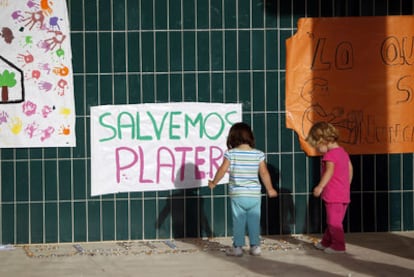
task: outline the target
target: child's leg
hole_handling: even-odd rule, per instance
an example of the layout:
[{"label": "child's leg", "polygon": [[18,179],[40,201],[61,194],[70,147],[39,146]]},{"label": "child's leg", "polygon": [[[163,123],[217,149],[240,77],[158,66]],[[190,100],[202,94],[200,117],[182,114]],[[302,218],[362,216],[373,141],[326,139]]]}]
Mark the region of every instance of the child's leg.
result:
[{"label": "child's leg", "polygon": [[331,241],[330,247],[335,250],[341,251],[345,250],[345,239],[343,227],[342,223],[347,209],[347,204],[339,203],[326,203],[327,221],[327,231],[329,232]]},{"label": "child's leg", "polygon": [[260,225],[261,203],[261,198],[257,198],[249,197],[251,198],[247,199],[249,203],[247,214],[247,223],[249,239],[250,246],[260,246]]},{"label": "child's leg", "polygon": [[235,197],[231,199],[232,207],[233,232],[233,245],[237,247],[241,247],[245,245],[245,236],[246,216],[246,212],[243,206],[241,200],[243,199],[236,197]]}]

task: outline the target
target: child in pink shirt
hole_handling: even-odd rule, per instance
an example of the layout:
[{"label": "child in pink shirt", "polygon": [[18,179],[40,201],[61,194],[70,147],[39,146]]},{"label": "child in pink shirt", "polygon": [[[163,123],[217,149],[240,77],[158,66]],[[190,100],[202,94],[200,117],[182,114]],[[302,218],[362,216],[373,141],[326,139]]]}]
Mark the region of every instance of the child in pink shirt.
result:
[{"label": "child in pink shirt", "polygon": [[313,147],[314,147],[323,155],[321,167],[321,178],[318,184],[313,191],[313,195],[317,197],[321,196],[325,204],[326,212],[326,221],[327,226],[321,241],[314,246],[317,248],[323,250],[327,253],[345,253],[345,242],[343,226],[343,222],[350,199],[350,184],[352,180],[353,172],[353,168],[348,154],[338,143],[339,134],[336,128],[332,124],[324,122],[319,122],[314,124],[310,130],[306,141]]}]

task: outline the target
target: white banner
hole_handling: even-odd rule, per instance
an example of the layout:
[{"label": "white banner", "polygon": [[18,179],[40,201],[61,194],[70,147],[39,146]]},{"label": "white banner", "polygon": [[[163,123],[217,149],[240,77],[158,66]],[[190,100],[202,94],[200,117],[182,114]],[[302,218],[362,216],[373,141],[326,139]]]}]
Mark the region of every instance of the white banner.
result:
[{"label": "white banner", "polygon": [[72,58],[69,25],[66,1],[61,0],[55,1],[36,1],[0,0],[0,16],[1,20],[0,33],[0,85],[1,89],[0,102],[0,148],[31,147],[69,147],[76,146],[75,133],[75,113],[73,87]]},{"label": "white banner", "polygon": [[[229,129],[233,124],[242,120],[242,109],[241,104],[226,104],[181,102],[175,103],[95,106],[91,108],[91,196],[121,192],[146,191],[155,191],[206,186],[208,179],[212,178],[223,160],[223,155],[227,148],[226,142]],[[228,182],[227,174],[221,183]]]}]

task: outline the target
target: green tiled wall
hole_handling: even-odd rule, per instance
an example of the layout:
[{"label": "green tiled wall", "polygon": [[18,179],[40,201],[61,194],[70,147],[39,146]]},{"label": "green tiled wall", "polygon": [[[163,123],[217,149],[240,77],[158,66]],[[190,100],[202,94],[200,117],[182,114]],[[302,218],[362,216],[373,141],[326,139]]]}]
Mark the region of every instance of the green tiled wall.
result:
[{"label": "green tiled wall", "polygon": [[[285,40],[296,32],[296,21],[301,17],[398,15],[413,14],[413,1],[346,0],[150,0],[67,0],[70,15],[77,119],[77,148],[15,149],[0,149],[0,176],[0,243],[34,243],[150,239],[197,236],[231,236],[231,216],[226,187],[222,186],[212,192],[207,188],[158,192],[128,193],[90,197],[90,176],[89,107],[102,104],[124,104],[193,101],[243,104],[243,119],[252,125],[256,135],[258,147],[266,152],[273,181],[281,195],[276,200],[263,197],[262,218],[262,234],[321,233],[324,226],[324,211],[320,201],[311,196],[312,187],[319,178],[319,159],[306,157],[300,149],[295,133],[285,127],[284,87],[285,83]],[[346,232],[368,232],[414,230],[413,154],[352,156],[356,174],[352,186],[352,201],[345,222]]]}]

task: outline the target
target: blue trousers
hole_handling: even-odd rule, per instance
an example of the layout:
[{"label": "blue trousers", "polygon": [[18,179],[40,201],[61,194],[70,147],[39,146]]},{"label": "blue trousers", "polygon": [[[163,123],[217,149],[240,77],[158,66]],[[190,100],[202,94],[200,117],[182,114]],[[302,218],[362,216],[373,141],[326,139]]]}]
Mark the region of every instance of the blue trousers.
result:
[{"label": "blue trousers", "polygon": [[261,202],[261,197],[231,197],[232,210],[233,230],[233,245],[237,247],[241,247],[245,245],[246,227],[247,225],[247,231],[248,233],[250,246],[260,245],[260,224]]}]

